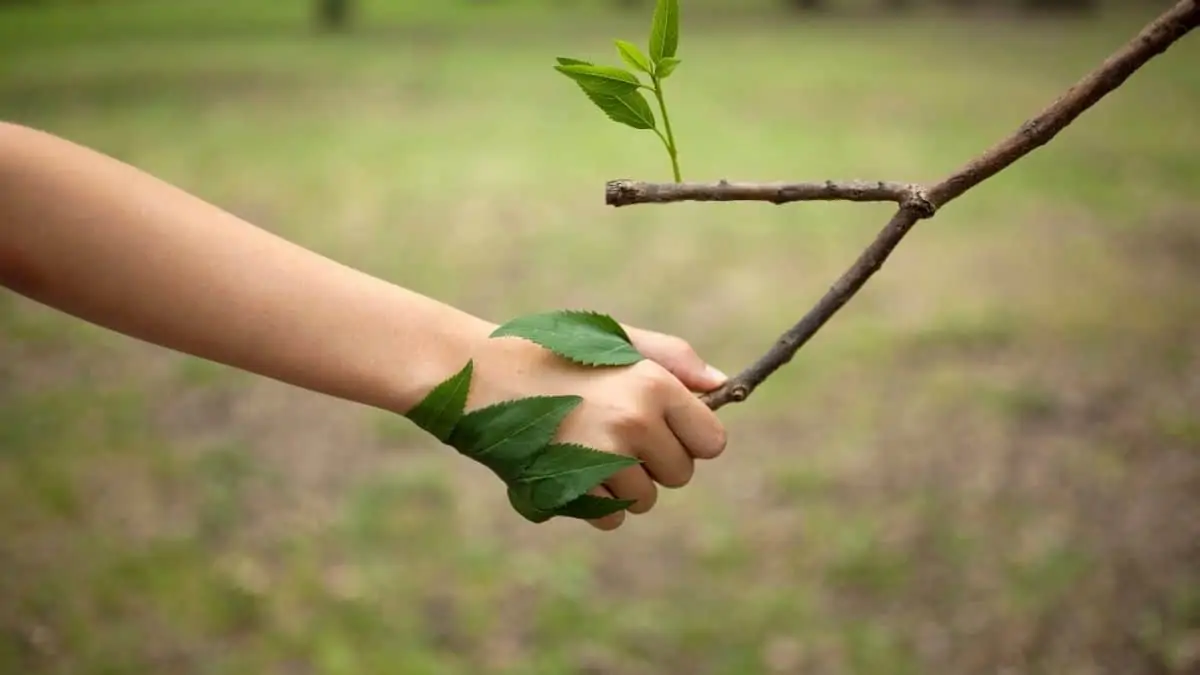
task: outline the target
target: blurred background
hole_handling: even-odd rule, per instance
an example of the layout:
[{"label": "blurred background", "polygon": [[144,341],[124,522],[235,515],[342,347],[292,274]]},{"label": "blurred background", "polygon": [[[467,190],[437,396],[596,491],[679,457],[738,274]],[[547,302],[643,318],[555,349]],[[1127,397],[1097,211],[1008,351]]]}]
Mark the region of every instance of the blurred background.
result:
[{"label": "blurred background", "polygon": [[[405,420],[128,340],[4,293],[0,297],[0,666],[4,675],[484,673],[545,674],[1183,674],[1200,672],[1200,54],[1200,37],[1187,36],[1045,147],[919,225],[872,281],[801,353],[746,402],[720,411],[731,433],[727,452],[650,512],[605,535],[572,520],[532,526],[515,515],[492,474],[418,432]],[[893,211],[887,204],[683,204],[612,209],[602,203],[607,179],[670,180],[669,161],[654,135],[610,123],[553,65],[556,55],[620,64],[612,38],[646,44],[653,2],[601,0],[275,0],[0,0],[0,118],[46,129],[134,164],[260,225],[331,257],[498,321],[547,308],[584,307],[684,338],[731,375],[754,360],[830,286]],[[989,0],[682,0],[681,66],[665,85],[686,180],[787,180],[849,178],[935,181],[1019,126],[1169,6],[1169,1]]]}]

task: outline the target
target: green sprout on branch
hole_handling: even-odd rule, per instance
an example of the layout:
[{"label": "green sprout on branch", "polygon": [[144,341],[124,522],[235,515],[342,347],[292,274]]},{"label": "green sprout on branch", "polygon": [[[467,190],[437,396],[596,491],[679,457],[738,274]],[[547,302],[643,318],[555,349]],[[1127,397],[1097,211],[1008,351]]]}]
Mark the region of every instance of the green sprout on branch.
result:
[{"label": "green sprout on branch", "polygon": [[[649,57],[631,42],[618,39],[614,41],[621,59],[634,70],[649,76],[650,85],[644,84],[635,72],[614,66],[598,65],[583,60],[558,56],[555,69],[574,80],[588,98],[612,120],[636,129],[654,131],[664,145],[670,158],[675,182],[682,182],[678,158],[678,147],[675,140],[663,93],[663,81],[673,73],[681,61],[676,57],[679,35],[679,0],[658,0],[653,16],[648,46]],[[663,130],[659,129],[653,110],[643,94],[642,89],[650,90],[655,96],[661,113]]]}]

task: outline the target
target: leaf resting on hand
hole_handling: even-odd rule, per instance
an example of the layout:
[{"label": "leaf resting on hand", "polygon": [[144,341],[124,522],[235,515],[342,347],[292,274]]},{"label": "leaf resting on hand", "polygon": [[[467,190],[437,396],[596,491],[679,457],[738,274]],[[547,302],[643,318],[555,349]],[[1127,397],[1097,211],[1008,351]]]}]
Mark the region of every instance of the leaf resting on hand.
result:
[{"label": "leaf resting on hand", "polygon": [[557,515],[585,519],[597,519],[625,509],[634,504],[636,500],[626,499],[615,499],[586,494],[577,498],[571,502],[557,509]]},{"label": "leaf resting on hand", "polygon": [[501,402],[469,413],[462,417],[450,437],[450,444],[463,454],[485,465],[507,483],[519,480],[535,457],[553,438],[562,421],[583,399],[578,396],[537,396]]},{"label": "leaf resting on hand", "polygon": [[[506,484],[510,505],[523,517],[536,524],[557,516],[594,520],[628,508],[634,501],[605,498],[588,493],[618,472],[641,463],[636,459],[575,444],[553,442],[564,419],[583,401],[579,396],[537,396],[505,401],[464,414],[473,374],[474,361],[470,361],[457,373],[438,385],[404,416],[435,437],[492,470]],[[629,365],[643,359],[620,324],[609,316],[590,311],[564,310],[520,317],[499,327],[491,337],[513,336],[528,339],[578,363],[596,366]]]},{"label": "leaf resting on hand", "polygon": [[561,310],[521,317],[503,324],[491,334],[492,338],[509,336],[524,338],[542,346],[565,358],[584,365],[597,366],[618,366],[635,364],[644,358],[633,346],[631,340],[625,330],[609,316],[595,312],[575,310]]},{"label": "leaf resting on hand", "polygon": [[462,416],[469,390],[473,369],[473,361],[469,361],[462,370],[436,387],[419,403],[405,415],[409,419],[422,429],[444,443],[448,442],[451,434]]},{"label": "leaf resting on hand", "polygon": [[510,503],[516,511],[528,520],[535,523],[542,523],[556,515],[581,519],[598,519],[625,509],[632,505],[636,500],[607,498],[589,494],[582,495],[570,502],[552,511],[540,509],[533,503],[529,484],[509,486],[508,495]]},{"label": "leaf resting on hand", "polygon": [[532,485],[525,483],[517,483],[508,485],[507,494],[510,504],[521,516],[534,523],[543,523],[558,514],[554,511],[539,509],[532,502]]},{"label": "leaf resting on hand", "polygon": [[518,482],[532,484],[531,499],[536,509],[553,510],[577,498],[623,469],[641,464],[636,458],[601,451],[575,444],[561,444],[555,443],[545,447],[525,470]]}]

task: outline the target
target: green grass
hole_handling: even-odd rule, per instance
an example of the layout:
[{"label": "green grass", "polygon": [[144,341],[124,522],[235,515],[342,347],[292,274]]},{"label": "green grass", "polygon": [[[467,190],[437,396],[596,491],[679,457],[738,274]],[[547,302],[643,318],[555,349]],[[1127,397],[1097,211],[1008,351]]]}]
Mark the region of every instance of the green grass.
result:
[{"label": "green grass", "polygon": [[[7,295],[0,298],[0,665],[2,673],[614,673],[987,673],[1004,666],[1023,672],[1187,672],[1194,664],[1196,478],[1200,469],[1199,405],[1200,157],[1198,38],[1187,38],[1047,146],[919,226],[860,295],[748,402],[721,411],[731,430],[727,454],[612,535],[569,521],[530,526],[512,512],[496,479],[397,419],[135,343]],[[358,33],[320,38],[309,29],[306,3],[157,3],[109,2],[0,10],[0,117],[49,130],[116,156],[327,255],[496,320],[554,307],[586,307],[687,338],[710,360],[731,373],[751,361],[823,293],[889,216],[887,206],[698,204],[612,209],[603,206],[603,182],[618,177],[668,181],[671,167],[655,137],[608,123],[551,64],[559,54],[618,62],[611,37],[645,41],[650,10],[626,16],[595,2],[551,10],[531,1],[480,9],[445,3],[368,2]],[[786,19],[763,3],[739,12],[685,0],[679,71],[666,84],[685,179],[937,179],[1021,124],[1140,28],[1148,16],[1113,13],[1093,22],[834,17]]]}]

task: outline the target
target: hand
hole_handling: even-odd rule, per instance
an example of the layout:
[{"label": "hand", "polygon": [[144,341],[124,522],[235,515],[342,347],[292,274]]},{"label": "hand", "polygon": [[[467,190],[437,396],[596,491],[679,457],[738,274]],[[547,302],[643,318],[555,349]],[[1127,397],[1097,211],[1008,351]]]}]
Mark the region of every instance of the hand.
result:
[{"label": "hand", "polygon": [[[584,400],[562,423],[555,441],[580,443],[597,449],[638,458],[644,463],[623,470],[592,491],[594,495],[637,500],[627,511],[638,515],[651,510],[657,499],[657,484],[671,489],[685,486],[694,474],[694,460],[716,458],[726,446],[725,429],[716,415],[694,393],[710,391],[723,384],[727,377],[705,363],[684,339],[625,326],[636,348],[648,359],[627,367],[599,369],[576,365],[529,341],[513,338],[481,340],[475,354],[475,376],[466,409],[471,410],[505,400],[536,395],[576,394]],[[589,522],[600,530],[612,530],[624,523],[624,511]]]}]

